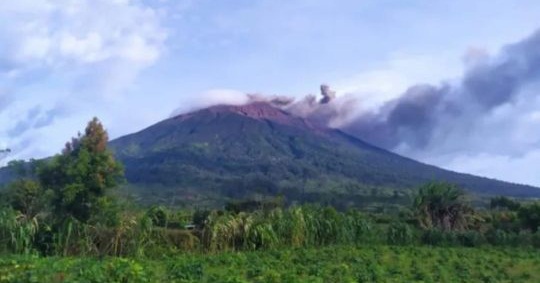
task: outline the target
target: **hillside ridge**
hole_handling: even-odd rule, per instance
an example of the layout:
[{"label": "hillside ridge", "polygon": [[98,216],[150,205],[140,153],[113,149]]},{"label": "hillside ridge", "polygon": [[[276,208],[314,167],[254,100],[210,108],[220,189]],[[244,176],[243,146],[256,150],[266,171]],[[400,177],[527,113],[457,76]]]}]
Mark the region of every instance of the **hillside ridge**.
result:
[{"label": "hillside ridge", "polygon": [[294,115],[267,102],[253,102],[245,105],[218,105],[173,117],[155,124],[139,132],[116,139],[110,143],[117,157],[126,164],[126,177],[131,183],[143,187],[160,187],[154,192],[161,195],[163,189],[173,195],[212,195],[216,198],[242,198],[265,195],[284,195],[294,199],[304,199],[316,200],[338,196],[346,199],[346,194],[357,195],[349,199],[354,202],[360,199],[359,195],[367,195],[379,189],[382,195],[394,190],[399,195],[423,183],[438,180],[453,182],[478,195],[506,195],[520,197],[540,197],[540,189],[446,170],[407,158],[370,144],[338,129],[328,128]]}]

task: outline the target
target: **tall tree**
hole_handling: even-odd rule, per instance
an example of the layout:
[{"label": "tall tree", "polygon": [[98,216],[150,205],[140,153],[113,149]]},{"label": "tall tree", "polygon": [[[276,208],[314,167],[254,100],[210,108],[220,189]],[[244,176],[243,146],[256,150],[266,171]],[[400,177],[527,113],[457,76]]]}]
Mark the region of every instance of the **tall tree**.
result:
[{"label": "tall tree", "polygon": [[123,168],[114,158],[112,154],[107,148],[108,134],[99,120],[95,118],[88,123],[83,135],[79,134],[78,137],[67,143],[62,153],[54,157],[50,164],[41,170],[39,176],[44,187],[50,189],[54,192],[53,205],[57,217],[73,217],[83,222],[87,222],[92,216],[100,212],[101,205],[103,204],[109,190],[117,186],[118,182],[123,179]]},{"label": "tall tree", "polygon": [[466,203],[464,191],[452,184],[441,182],[443,183],[432,182],[420,187],[414,200],[414,209],[420,226],[427,229],[436,228],[447,231],[452,230],[460,230],[465,229],[474,210]]}]

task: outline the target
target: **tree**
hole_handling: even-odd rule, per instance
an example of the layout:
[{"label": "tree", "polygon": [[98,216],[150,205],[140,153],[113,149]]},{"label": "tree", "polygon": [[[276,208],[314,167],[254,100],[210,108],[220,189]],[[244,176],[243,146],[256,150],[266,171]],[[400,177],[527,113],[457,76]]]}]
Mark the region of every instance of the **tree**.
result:
[{"label": "tree", "polygon": [[522,223],[523,227],[524,227],[534,233],[540,230],[540,202],[534,202],[523,206],[519,208],[518,215],[519,218]]},{"label": "tree", "polygon": [[19,177],[26,177],[28,174],[27,165],[25,161],[23,160],[12,160],[7,163],[7,167],[16,175]]},{"label": "tree", "polygon": [[16,181],[15,181],[9,185],[8,196],[9,202],[12,208],[18,211],[28,219],[32,219],[45,209],[44,208],[47,201],[47,192],[45,192],[39,183],[33,180],[25,179],[21,179]]},{"label": "tree", "polygon": [[520,203],[507,197],[502,196],[498,196],[491,199],[490,204],[490,208],[493,209],[506,209],[512,211],[517,211],[520,209],[521,205]]},{"label": "tree", "polygon": [[464,191],[452,184],[441,182],[432,182],[420,187],[414,199],[414,208],[418,222],[424,228],[428,229],[437,228],[445,231],[456,230],[461,230],[467,227],[470,216],[475,211],[466,203]]},{"label": "tree", "polygon": [[45,160],[31,159],[27,161],[23,160],[12,160],[7,163],[7,168],[19,179],[36,179],[37,172],[38,172],[40,167],[41,167],[45,164]]},{"label": "tree", "polygon": [[107,150],[108,134],[99,120],[95,118],[88,123],[84,135],[79,134],[78,137],[67,143],[62,153],[54,157],[52,161],[39,172],[39,178],[44,187],[52,190],[54,194],[52,204],[57,217],[72,217],[82,222],[88,222],[92,216],[100,213],[100,206],[108,202],[103,200],[107,197],[108,191],[116,186],[123,178],[123,168],[114,158],[111,152]]}]

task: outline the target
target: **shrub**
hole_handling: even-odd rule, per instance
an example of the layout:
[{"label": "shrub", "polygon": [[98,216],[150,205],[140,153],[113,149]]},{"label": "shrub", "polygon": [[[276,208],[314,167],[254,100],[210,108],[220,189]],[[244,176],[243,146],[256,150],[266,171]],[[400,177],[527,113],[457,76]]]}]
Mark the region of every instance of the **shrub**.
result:
[{"label": "shrub", "polygon": [[388,226],[387,231],[387,243],[394,245],[404,245],[411,244],[414,240],[414,233],[410,226],[404,223],[400,222],[393,222]]},{"label": "shrub", "polygon": [[532,243],[533,247],[538,248],[540,248],[540,231],[537,231],[532,237]]},{"label": "shrub", "polygon": [[484,236],[479,232],[475,231],[466,231],[461,233],[457,234],[457,239],[460,244],[467,247],[476,247],[486,243],[486,241]]},{"label": "shrub", "polygon": [[[423,245],[424,244],[435,246],[450,246],[463,245],[462,239],[465,232],[443,231],[439,229],[431,229],[429,230],[425,230],[422,235],[420,241]],[[469,237],[471,236],[466,236]]]},{"label": "shrub", "polygon": [[168,222],[168,214],[165,208],[161,206],[154,206],[148,210],[146,214],[151,220],[153,225],[155,226],[162,227],[166,227]]},{"label": "shrub", "polygon": [[190,232],[191,231],[172,229],[160,229],[158,230],[164,245],[168,247],[173,247],[179,250],[186,251],[192,251],[196,250],[199,246],[199,239]]},{"label": "shrub", "polygon": [[486,234],[486,241],[492,245],[498,246],[510,244],[509,243],[511,235],[503,230],[499,229],[490,229]]},{"label": "shrub", "polygon": [[530,231],[520,231],[519,233],[515,235],[513,242],[513,245],[516,246],[530,247],[532,245],[533,235]]},{"label": "shrub", "polygon": [[202,278],[204,269],[202,263],[197,261],[190,263],[184,262],[180,262],[172,261],[167,268],[168,279],[174,282],[199,282]]}]

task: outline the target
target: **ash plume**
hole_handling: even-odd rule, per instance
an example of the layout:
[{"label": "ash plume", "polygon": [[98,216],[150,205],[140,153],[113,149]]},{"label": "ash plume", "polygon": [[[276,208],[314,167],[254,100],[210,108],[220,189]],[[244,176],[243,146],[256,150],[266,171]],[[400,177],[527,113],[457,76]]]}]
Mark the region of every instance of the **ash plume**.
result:
[{"label": "ash plume", "polygon": [[356,103],[355,99],[349,96],[337,97],[335,92],[325,83],[320,86],[320,98],[314,95],[310,94],[300,99],[296,99],[292,97],[280,95],[272,95],[256,93],[244,93],[239,91],[223,89],[211,90],[203,93],[199,95],[192,101],[185,106],[175,109],[169,116],[173,117],[183,113],[195,111],[200,109],[217,105],[242,105],[257,102],[265,102],[280,108],[298,116],[305,118],[323,125],[336,127],[343,125],[346,120],[355,110],[354,106]]},{"label": "ash plume", "polygon": [[398,98],[388,102],[384,106],[369,113],[363,113],[348,124],[343,126],[344,130],[376,145],[389,149],[403,148],[412,150],[425,148],[435,143],[442,143],[451,136],[455,138],[461,136],[463,140],[474,130],[475,124],[505,105],[513,105],[521,99],[526,99],[524,91],[539,82],[540,74],[540,30],[529,37],[519,42],[504,47],[499,55],[476,63],[468,68],[463,77],[457,84],[425,85],[416,85],[409,88]]},{"label": "ash plume", "polygon": [[322,84],[320,88],[321,90],[321,95],[324,97],[320,100],[320,104],[327,104],[334,100],[336,96],[336,92],[331,90],[329,86],[325,84]]},{"label": "ash plume", "polygon": [[331,127],[339,127],[346,124],[356,111],[357,100],[354,97],[347,95],[341,97],[337,97],[335,92],[327,85],[323,83],[320,87],[320,95],[323,97],[318,100],[317,96],[310,94],[299,100],[284,107],[285,110],[299,116],[310,120],[315,123]]},{"label": "ash plume", "polygon": [[265,95],[256,93],[254,94],[247,94],[248,102],[248,103],[257,102],[266,102],[278,107],[284,107],[289,105],[293,103],[294,102],[294,98],[285,96],[275,95]]},{"label": "ash plume", "polygon": [[326,126],[338,128],[349,122],[356,112],[357,99],[348,94],[337,98],[336,92],[332,90],[330,86],[326,84],[320,84],[320,98],[313,94],[309,94],[298,100],[292,97],[275,95],[251,94],[247,94],[248,99],[248,103],[255,102],[266,102],[280,108],[297,116],[305,118],[315,123]]}]

